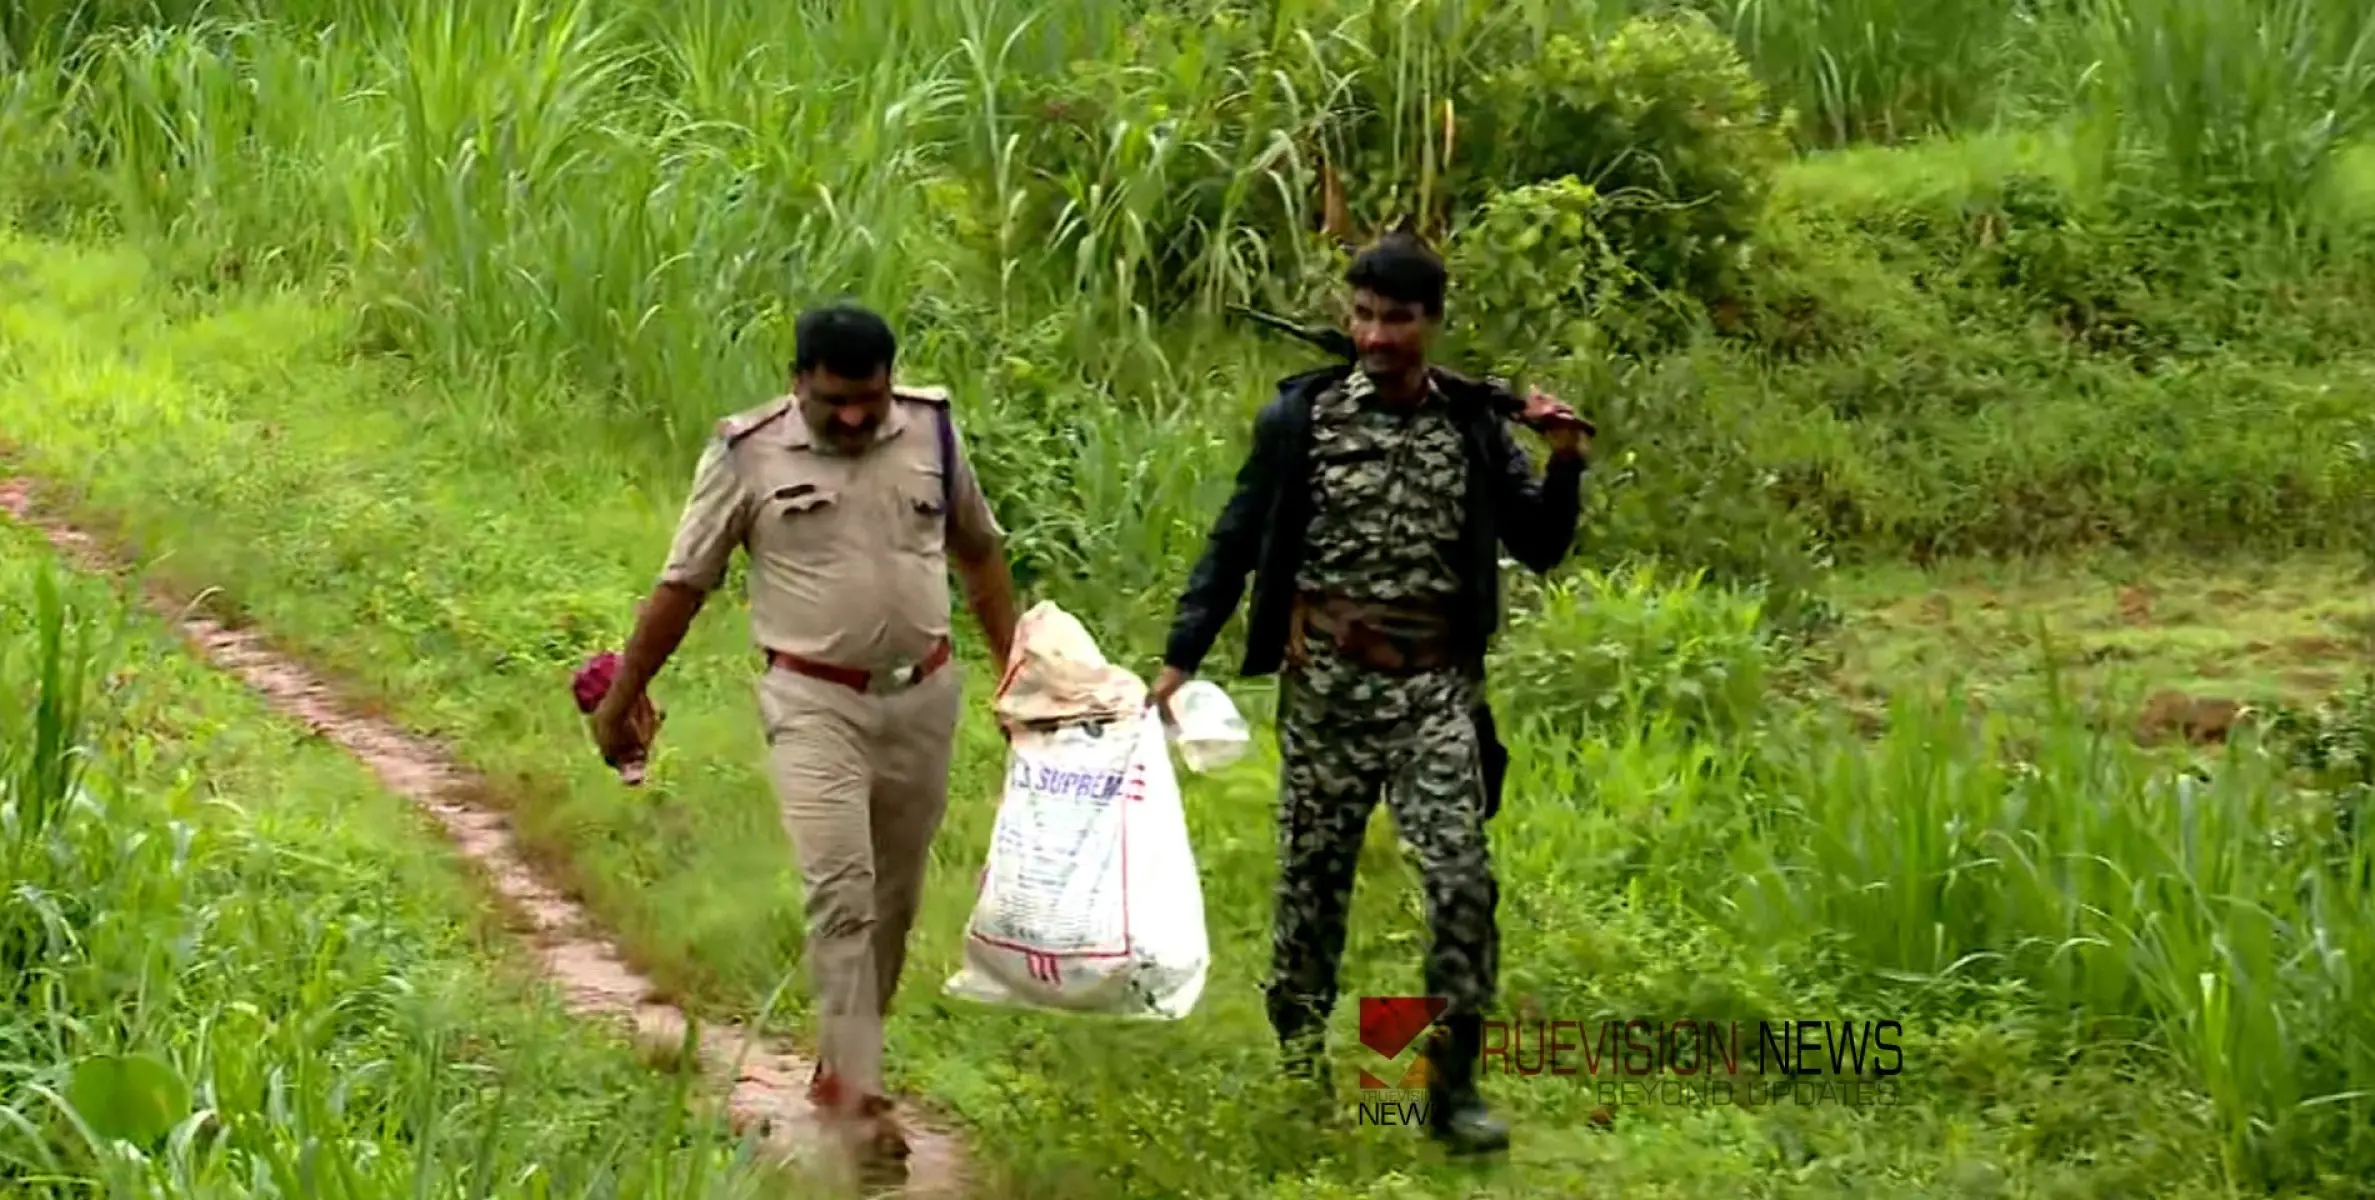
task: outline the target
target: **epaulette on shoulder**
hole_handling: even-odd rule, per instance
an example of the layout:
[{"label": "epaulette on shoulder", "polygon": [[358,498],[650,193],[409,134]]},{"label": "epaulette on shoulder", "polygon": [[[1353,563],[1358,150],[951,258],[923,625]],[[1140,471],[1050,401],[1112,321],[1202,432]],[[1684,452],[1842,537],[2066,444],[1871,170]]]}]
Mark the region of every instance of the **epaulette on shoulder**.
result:
[{"label": "epaulette on shoulder", "polygon": [[715,426],[716,435],[730,446],[786,414],[794,404],[794,397],[785,394],[766,403],[722,419]]},{"label": "epaulette on shoulder", "polygon": [[930,385],[900,385],[893,388],[894,395],[902,400],[946,408],[952,404],[951,394],[945,387]]}]

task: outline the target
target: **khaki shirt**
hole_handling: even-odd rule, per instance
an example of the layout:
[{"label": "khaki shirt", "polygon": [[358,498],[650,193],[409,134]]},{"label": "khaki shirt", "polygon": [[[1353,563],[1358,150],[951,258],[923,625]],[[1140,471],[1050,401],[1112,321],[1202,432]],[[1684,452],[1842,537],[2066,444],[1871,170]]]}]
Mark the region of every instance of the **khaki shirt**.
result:
[{"label": "khaki shirt", "polygon": [[948,399],[941,389],[900,387],[870,449],[849,457],[816,442],[790,394],[722,421],[699,461],[661,580],[709,592],[721,585],[736,547],[749,553],[748,595],[753,639],[759,647],[832,664],[868,670],[913,663],[950,632],[950,598],[946,553],[981,554],[993,548],[1002,532],[956,438],[953,522],[944,511],[938,422]]}]

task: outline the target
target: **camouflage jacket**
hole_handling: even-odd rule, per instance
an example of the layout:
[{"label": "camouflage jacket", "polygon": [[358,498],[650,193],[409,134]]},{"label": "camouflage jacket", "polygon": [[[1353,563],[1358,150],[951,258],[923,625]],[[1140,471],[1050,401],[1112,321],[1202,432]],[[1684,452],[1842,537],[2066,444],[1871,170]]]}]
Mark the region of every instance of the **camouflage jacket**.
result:
[{"label": "camouflage jacket", "polygon": [[[1349,365],[1336,365],[1285,379],[1255,420],[1251,449],[1178,602],[1163,657],[1166,665],[1194,673],[1236,609],[1251,574],[1253,595],[1242,675],[1273,674],[1282,663],[1289,620],[1315,505],[1311,471],[1315,405],[1353,372]],[[1440,371],[1435,378],[1459,433],[1466,470],[1453,566],[1460,579],[1454,606],[1457,649],[1480,658],[1501,621],[1500,546],[1531,571],[1548,572],[1568,555],[1580,514],[1580,483],[1586,468],[1583,458],[1553,458],[1539,480],[1495,404],[1492,386]]]},{"label": "camouflage jacket", "polygon": [[1460,430],[1441,391],[1435,389],[1415,412],[1397,413],[1380,408],[1371,400],[1375,388],[1366,375],[1357,371],[1315,399],[1310,442],[1310,476],[1314,510],[1297,579],[1298,590],[1349,596],[1365,601],[1422,607],[1457,601],[1463,575],[1456,565],[1466,476]]}]

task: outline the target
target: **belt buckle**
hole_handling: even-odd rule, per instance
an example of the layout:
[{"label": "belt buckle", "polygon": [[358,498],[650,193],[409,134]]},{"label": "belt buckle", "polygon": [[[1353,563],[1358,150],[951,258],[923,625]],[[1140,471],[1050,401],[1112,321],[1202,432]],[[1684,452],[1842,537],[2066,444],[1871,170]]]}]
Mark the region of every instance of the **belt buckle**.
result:
[{"label": "belt buckle", "polygon": [[894,694],[911,688],[915,681],[915,664],[909,663],[893,666],[876,668],[868,673],[867,694]]}]

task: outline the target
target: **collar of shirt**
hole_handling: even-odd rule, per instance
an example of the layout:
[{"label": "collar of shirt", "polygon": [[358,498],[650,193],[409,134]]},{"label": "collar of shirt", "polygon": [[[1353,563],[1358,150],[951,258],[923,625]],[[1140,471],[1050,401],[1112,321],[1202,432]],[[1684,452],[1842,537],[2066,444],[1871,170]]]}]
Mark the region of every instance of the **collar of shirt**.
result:
[{"label": "collar of shirt", "polygon": [[1430,372],[1417,405],[1406,408],[1389,404],[1379,398],[1377,383],[1363,370],[1356,367],[1347,378],[1342,390],[1343,399],[1351,405],[1399,415],[1406,415],[1438,407],[1446,403],[1446,398]]}]

